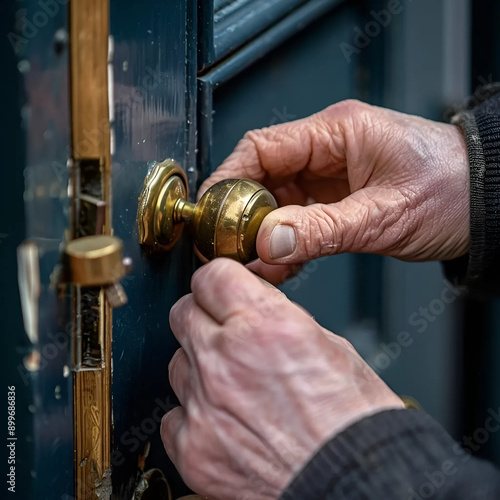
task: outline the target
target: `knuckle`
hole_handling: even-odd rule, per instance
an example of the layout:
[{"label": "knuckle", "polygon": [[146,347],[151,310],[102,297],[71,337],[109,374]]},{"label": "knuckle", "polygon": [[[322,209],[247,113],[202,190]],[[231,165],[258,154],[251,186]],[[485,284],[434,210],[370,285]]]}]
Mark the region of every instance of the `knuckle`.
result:
[{"label": "knuckle", "polygon": [[303,236],[303,240],[305,259],[310,260],[325,255],[331,255],[339,252],[342,247],[342,228],[338,227],[339,223],[324,205],[311,205],[308,209],[298,223],[298,230]]},{"label": "knuckle", "polygon": [[180,445],[182,442],[183,428],[176,425],[176,421],[179,414],[182,411],[180,407],[175,407],[169,411],[163,416],[161,421],[160,428],[161,436],[166,446],[171,450],[180,450]]},{"label": "knuckle", "polygon": [[179,359],[185,355],[183,348],[179,348],[174,354],[171,359],[168,365],[168,369],[170,380],[172,380],[172,378],[175,374],[177,367]]},{"label": "knuckle", "polygon": [[385,195],[383,200],[375,199],[369,200],[365,200],[364,204],[367,208],[364,214],[363,220],[359,221],[356,233],[356,240],[359,246],[375,252],[383,250],[385,252],[394,250],[399,247],[404,246],[420,221],[413,213],[413,202],[410,195],[406,195],[400,190],[389,190]]},{"label": "knuckle", "polygon": [[286,173],[295,172],[303,168],[305,163],[312,153],[311,126],[309,122],[303,121],[292,126],[288,123],[280,124],[258,130],[253,130],[246,133],[243,139],[251,142],[258,157],[260,165],[266,170],[272,168],[274,174],[279,175],[285,175]]},{"label": "knuckle", "polygon": [[253,339],[255,335],[264,330],[267,330],[266,323],[269,319],[273,317],[273,307],[266,304],[265,308],[260,308],[257,306],[253,306],[244,311],[239,314],[236,321],[231,325],[231,329],[228,333],[229,336],[236,339],[245,339],[250,337]]},{"label": "knuckle", "polygon": [[217,258],[204,265],[193,274],[191,282],[191,288],[195,294],[198,293],[211,293],[216,289],[224,288],[224,283],[232,274],[239,264],[229,259],[223,258]]},{"label": "knuckle", "polygon": [[169,314],[169,320],[172,330],[176,330],[180,326],[183,321],[183,318],[185,314],[185,310],[192,298],[192,294],[187,294],[179,299],[172,307]]},{"label": "knuckle", "polygon": [[337,105],[339,108],[343,108],[347,111],[350,112],[354,112],[362,109],[366,109],[370,106],[369,105],[357,99],[347,99],[339,102]]},{"label": "knuckle", "polygon": [[258,129],[254,129],[245,133],[243,137],[239,140],[234,150],[234,153],[229,158],[233,158],[235,154],[238,155],[249,155],[253,157],[258,155],[258,147],[260,143],[263,139],[262,131]]},{"label": "knuckle", "polygon": [[371,249],[375,250],[376,245],[380,243],[380,237],[383,236],[383,228],[386,221],[385,213],[386,213],[385,207],[380,205],[377,200],[371,200],[367,199],[362,205],[358,205],[356,214],[349,223],[349,246],[365,249]]},{"label": "knuckle", "polygon": [[353,347],[344,339],[335,335],[329,339],[329,347],[323,351],[327,353],[327,358],[334,362],[336,367],[335,372],[337,376],[344,377],[346,373],[350,373],[354,370],[358,360],[360,359],[359,356]]},{"label": "knuckle", "polygon": [[254,129],[246,132],[241,142],[245,143],[248,142],[246,147],[258,150],[262,147],[279,142],[281,142],[294,135],[289,132],[297,129],[291,128],[287,123],[279,124],[268,127],[264,127],[260,129]]},{"label": "knuckle", "polygon": [[345,338],[340,336],[336,336],[335,338],[340,345],[345,349],[348,351],[353,352],[357,352],[352,344]]},{"label": "knuckle", "polygon": [[235,154],[240,155],[244,154],[246,158],[250,158],[253,159],[253,163],[257,164],[259,167],[263,167],[260,151],[264,148],[269,138],[269,129],[266,128],[262,129],[254,129],[245,133],[243,137],[238,143],[235,149]]},{"label": "knuckle", "polygon": [[[333,149],[332,153],[338,156],[338,151],[342,151],[349,146],[348,138],[355,138],[358,145],[364,138],[368,131],[372,128],[374,123],[380,123],[380,120],[374,120],[374,116],[380,114],[378,109],[366,103],[353,99],[349,99],[337,103],[327,108],[322,112],[317,115],[330,133],[330,137],[334,140],[331,145]],[[349,151],[344,151],[345,154],[349,154]],[[353,148],[356,150],[361,148]]]},{"label": "knuckle", "polygon": [[266,134],[268,130],[266,127],[261,129],[253,129],[246,132],[241,140],[237,143],[237,149],[257,149],[256,145],[266,138]]},{"label": "knuckle", "polygon": [[330,115],[337,116],[341,113],[347,115],[356,114],[362,111],[365,111],[372,108],[369,104],[363,102],[356,99],[345,99],[347,100],[340,101],[326,108],[324,111],[327,116]]}]

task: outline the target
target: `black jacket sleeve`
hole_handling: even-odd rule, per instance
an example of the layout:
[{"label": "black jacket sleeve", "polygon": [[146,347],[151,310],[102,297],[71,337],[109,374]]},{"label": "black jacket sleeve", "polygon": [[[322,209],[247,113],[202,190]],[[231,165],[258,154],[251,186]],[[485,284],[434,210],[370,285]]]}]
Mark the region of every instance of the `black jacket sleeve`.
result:
[{"label": "black jacket sleeve", "polygon": [[444,263],[445,273],[450,281],[457,285],[465,286],[472,292],[491,295],[500,293],[500,282],[498,278],[500,271],[500,84],[494,84],[480,89],[471,97],[467,106],[453,117],[452,122],[461,127],[465,135],[469,155],[470,173],[470,221],[471,225],[469,254],[463,258]]},{"label": "black jacket sleeve", "polygon": [[[357,422],[323,446],[282,494],[281,500],[426,500],[430,499],[451,500],[500,500],[500,471],[487,462],[474,458],[449,436],[431,417],[419,410],[394,410],[380,413]],[[484,433],[493,432],[500,429],[500,414],[492,411],[488,426],[490,430],[485,429],[480,439],[484,439]],[[473,441],[469,446],[476,446]]]}]

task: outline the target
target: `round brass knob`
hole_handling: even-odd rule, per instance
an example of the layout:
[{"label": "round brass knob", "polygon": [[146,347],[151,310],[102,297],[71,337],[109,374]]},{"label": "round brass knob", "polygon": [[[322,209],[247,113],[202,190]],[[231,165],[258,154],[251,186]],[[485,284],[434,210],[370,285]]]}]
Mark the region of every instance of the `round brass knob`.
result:
[{"label": "round brass knob", "polygon": [[126,304],[128,299],[123,288],[119,282],[129,271],[131,267],[131,258],[122,258],[123,242],[117,237],[105,235],[83,236],[68,242],[65,250],[68,266],[67,278],[74,284],[84,287],[102,287],[111,307],[116,308]]},{"label": "round brass knob", "polygon": [[126,270],[122,255],[123,251],[123,245],[120,239],[113,236],[99,235],[82,237],[71,241],[67,244],[66,251],[69,261],[69,267],[71,275],[71,281],[76,284],[87,287],[108,285],[117,282],[125,276]]},{"label": "round brass knob", "polygon": [[141,244],[167,250],[171,248],[179,237],[184,224],[193,235],[196,251],[202,260],[206,261],[218,257],[227,257],[245,263],[257,258],[256,239],[259,228],[265,216],[277,207],[274,197],[259,183],[246,179],[229,179],[221,181],[209,188],[196,205],[186,201],[188,192],[186,178],[182,170],[173,160],[167,160],[155,166],[146,179],[144,188],[140,198],[138,213],[139,239]]}]

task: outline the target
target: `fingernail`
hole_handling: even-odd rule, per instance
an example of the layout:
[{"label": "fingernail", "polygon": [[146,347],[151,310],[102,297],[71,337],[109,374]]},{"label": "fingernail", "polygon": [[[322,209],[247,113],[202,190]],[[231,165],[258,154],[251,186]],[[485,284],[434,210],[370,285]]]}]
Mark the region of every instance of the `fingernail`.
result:
[{"label": "fingernail", "polygon": [[290,255],[296,250],[296,238],[294,226],[278,224],[273,230],[271,235],[269,251],[270,257],[272,259],[279,259]]}]

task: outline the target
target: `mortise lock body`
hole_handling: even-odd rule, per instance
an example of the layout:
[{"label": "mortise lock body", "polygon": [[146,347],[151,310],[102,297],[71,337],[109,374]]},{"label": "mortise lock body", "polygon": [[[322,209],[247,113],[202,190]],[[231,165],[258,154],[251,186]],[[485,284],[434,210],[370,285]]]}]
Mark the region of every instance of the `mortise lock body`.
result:
[{"label": "mortise lock body", "polygon": [[187,179],[183,171],[174,160],[166,160],[155,165],[146,178],[139,202],[137,219],[140,243],[158,251],[170,250],[176,243],[185,227],[193,235],[196,252],[203,262],[218,257],[227,257],[245,264],[257,258],[256,241],[258,230],[265,216],[277,207],[274,197],[260,183],[247,179],[226,179],[215,184],[206,191],[198,203],[194,204],[188,201]]}]

